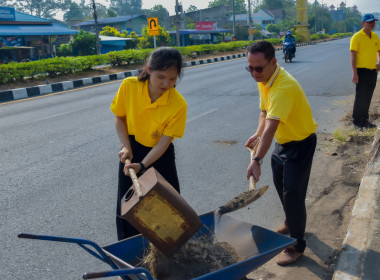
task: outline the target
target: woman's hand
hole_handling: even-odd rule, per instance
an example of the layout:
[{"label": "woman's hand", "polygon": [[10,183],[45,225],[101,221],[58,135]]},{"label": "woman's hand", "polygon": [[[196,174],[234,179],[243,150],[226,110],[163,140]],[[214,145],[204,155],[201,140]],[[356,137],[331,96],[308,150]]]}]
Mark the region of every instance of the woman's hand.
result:
[{"label": "woman's hand", "polygon": [[130,168],[134,169],[135,173],[138,174],[140,173],[141,169],[141,168],[140,164],[136,163],[131,163],[127,161],[127,162],[124,167],[124,170],[123,171],[126,176],[130,176],[129,171]]},{"label": "woman's hand", "polygon": [[129,161],[132,161],[133,157],[132,153],[125,147],[124,147],[119,151],[118,156],[119,158],[122,163],[125,164],[125,162],[128,158]]}]

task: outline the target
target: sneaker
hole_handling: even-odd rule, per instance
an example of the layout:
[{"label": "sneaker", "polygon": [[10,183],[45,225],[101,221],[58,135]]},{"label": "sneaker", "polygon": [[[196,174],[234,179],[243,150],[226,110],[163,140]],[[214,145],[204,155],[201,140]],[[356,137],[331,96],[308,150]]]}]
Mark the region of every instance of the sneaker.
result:
[{"label": "sneaker", "polygon": [[275,232],[285,235],[289,234],[289,230],[286,224],[286,222],[283,223],[283,224],[278,227],[275,231]]},{"label": "sneaker", "polygon": [[301,252],[297,252],[293,246],[286,248],[279,256],[277,263],[279,265],[288,265],[293,263],[303,256],[303,253]]}]

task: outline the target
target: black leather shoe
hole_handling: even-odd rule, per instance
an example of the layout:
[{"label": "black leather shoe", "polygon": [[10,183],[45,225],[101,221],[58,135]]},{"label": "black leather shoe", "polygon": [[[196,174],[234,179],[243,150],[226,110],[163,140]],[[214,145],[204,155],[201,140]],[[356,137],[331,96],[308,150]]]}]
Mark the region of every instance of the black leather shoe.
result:
[{"label": "black leather shoe", "polygon": [[377,126],[376,125],[371,123],[368,121],[366,121],[363,126],[363,127],[368,128],[376,128]]}]

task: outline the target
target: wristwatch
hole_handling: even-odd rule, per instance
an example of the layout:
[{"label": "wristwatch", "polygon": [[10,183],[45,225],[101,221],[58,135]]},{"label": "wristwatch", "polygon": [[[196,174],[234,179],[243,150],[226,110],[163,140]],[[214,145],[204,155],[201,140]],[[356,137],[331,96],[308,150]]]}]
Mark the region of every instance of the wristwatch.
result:
[{"label": "wristwatch", "polygon": [[263,162],[263,159],[259,158],[260,157],[255,157],[253,160],[257,161],[260,166]]}]

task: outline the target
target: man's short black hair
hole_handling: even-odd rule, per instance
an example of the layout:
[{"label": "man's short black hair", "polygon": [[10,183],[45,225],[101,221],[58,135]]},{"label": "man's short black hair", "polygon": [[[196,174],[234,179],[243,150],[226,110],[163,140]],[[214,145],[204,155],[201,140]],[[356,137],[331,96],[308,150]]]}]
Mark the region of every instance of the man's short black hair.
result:
[{"label": "man's short black hair", "polygon": [[266,41],[262,40],[264,41],[258,41],[251,44],[247,47],[247,54],[250,53],[252,54],[257,53],[264,53],[265,58],[269,61],[273,59],[275,56],[275,49],[273,45],[270,42]]}]

